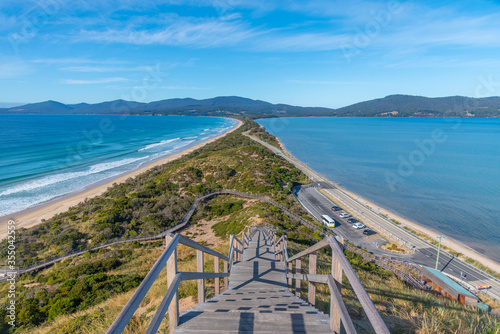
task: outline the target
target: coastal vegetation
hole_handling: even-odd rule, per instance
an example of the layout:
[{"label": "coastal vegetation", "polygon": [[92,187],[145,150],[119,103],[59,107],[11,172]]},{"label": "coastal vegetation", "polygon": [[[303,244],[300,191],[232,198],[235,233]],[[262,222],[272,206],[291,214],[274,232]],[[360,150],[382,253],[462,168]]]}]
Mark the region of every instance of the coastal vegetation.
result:
[{"label": "coastal vegetation", "polygon": [[[307,178],[293,166],[240,133],[259,126],[248,120],[240,129],[182,158],[115,185],[102,195],[86,201],[32,228],[19,230],[16,242],[18,256],[28,264],[79,249],[83,246],[97,244],[108,239],[152,235],[174,225],[182,219],[196,197],[208,192],[224,189],[230,189],[266,196],[285,206],[296,215],[308,220],[312,220],[292,196],[291,189],[297,183],[307,183]],[[103,333],[109,327],[163,250],[164,242],[160,240],[146,243],[133,242],[111,246],[66,259],[47,269],[20,277],[16,284],[18,306],[15,311],[19,326],[14,329],[3,322],[0,333]],[[384,319],[393,333],[500,333],[500,322],[498,318],[431,293],[416,290],[397,278],[393,273],[365,260],[358,254],[346,250],[345,255],[350,261]],[[276,226],[278,235],[287,234],[290,255],[295,254],[321,239],[319,234],[291,219],[278,208],[259,200],[243,198],[233,195],[219,195],[202,202],[192,218],[191,225],[183,234],[224,254],[228,251],[228,235],[240,233],[249,226],[265,222]],[[166,290],[166,276],[161,274],[124,333],[144,332]],[[367,319],[348,282],[344,279],[342,293],[350,314],[360,333],[370,333]],[[195,250],[181,245],[178,250],[178,263],[180,271],[194,271],[196,267]],[[196,282],[182,282],[179,289],[182,310],[195,305]],[[329,250],[325,249],[318,253],[318,274],[330,272]],[[318,306],[325,312],[329,311],[329,293],[325,285],[318,285]],[[5,305],[8,285],[0,283],[0,305]],[[214,281],[207,280],[206,298],[214,296]],[[213,258],[205,257],[205,267],[207,271],[213,270]],[[163,321],[160,331],[167,329],[168,321]],[[0,259],[5,262],[6,254],[0,250]],[[0,318],[5,319],[6,312],[1,307]],[[0,245],[1,250],[7,249],[3,241]],[[307,269],[307,258],[302,266]]]},{"label": "coastal vegetation", "polygon": [[249,131],[249,135],[256,137],[267,143],[268,143],[278,148],[280,148],[279,142],[277,138],[276,137],[271,135],[266,131],[264,127],[259,127],[257,128],[253,128]]}]

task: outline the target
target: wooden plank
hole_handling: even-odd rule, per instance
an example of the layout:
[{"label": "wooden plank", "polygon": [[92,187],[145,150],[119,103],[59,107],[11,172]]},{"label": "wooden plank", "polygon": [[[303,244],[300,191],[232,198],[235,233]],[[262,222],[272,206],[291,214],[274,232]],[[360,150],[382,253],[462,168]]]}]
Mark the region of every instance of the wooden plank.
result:
[{"label": "wooden plank", "polygon": [[227,257],[209,248],[199,244],[192,240],[188,238],[181,235],[180,234],[180,238],[179,242],[183,244],[193,248],[197,250],[199,250],[211,255],[216,256],[220,258],[225,260],[229,260]]},{"label": "wooden plank", "polygon": [[225,292],[228,288],[228,280],[229,276],[228,269],[228,261],[224,260],[223,261],[223,267],[224,273],[228,274],[228,276],[225,276],[224,279],[224,290]]},{"label": "wooden plank", "polygon": [[[146,331],[146,334],[151,334],[156,333],[166,313],[169,308],[171,302],[176,299],[177,291],[178,287],[181,280],[180,278],[181,274],[176,274],[167,290],[167,292],[162,301],[159,307]],[[174,327],[169,320],[169,330],[171,334],[177,326],[177,322]]]},{"label": "wooden plank", "polygon": [[237,237],[238,236],[234,236],[234,240],[237,241],[240,245],[244,245],[243,244]]},{"label": "wooden plank", "polygon": [[[172,301],[173,301],[168,309],[169,323],[169,330],[171,334],[177,326],[179,317],[179,305],[177,289],[174,289],[175,293],[172,297]],[[167,288],[170,288],[174,283],[175,276],[177,275],[177,249],[175,249],[173,253],[170,257],[166,264],[167,280]],[[167,235],[165,238],[167,245],[173,239],[172,236]]]},{"label": "wooden plank", "polygon": [[287,278],[291,279],[300,280],[304,280],[310,282],[325,284],[329,283],[328,282],[328,276],[330,275],[312,274],[289,274],[291,273],[287,274]]},{"label": "wooden plank", "polygon": [[317,251],[328,246],[329,244],[328,238],[325,238],[314,245],[303,251],[293,256],[288,259],[289,262],[303,257],[304,256],[308,255]]},{"label": "wooden plank", "polygon": [[[197,281],[198,295],[198,303],[204,303],[205,301],[205,288],[204,279],[198,279]],[[197,268],[198,274],[204,272],[204,252],[200,250],[196,250],[197,257]]]},{"label": "wooden plank", "polygon": [[332,314],[330,314],[330,325],[332,330],[336,333],[340,333],[340,321],[341,319],[347,334],[357,334],[353,324],[352,320],[342,299],[341,293],[337,288],[337,284],[332,276],[328,275],[328,284],[330,288],[331,296],[331,310],[334,306],[338,311],[335,317],[337,317],[335,322],[339,324],[338,328],[332,326]]},{"label": "wooden plank", "polygon": [[382,319],[371,299],[345,256],[338,242],[333,236],[328,237],[329,243],[332,249],[333,255],[339,262],[344,272],[360,302],[372,326],[377,334],[383,333],[388,334],[390,333],[386,325]]},{"label": "wooden plank", "polygon": [[228,258],[229,262],[231,268],[234,260],[234,250],[233,252],[234,246],[234,235],[230,234],[229,248]]},{"label": "wooden plank", "polygon": [[289,288],[290,292],[292,290],[293,286],[293,277],[288,276],[291,274],[292,274],[293,264],[291,261],[289,264],[288,262],[288,267],[287,276],[288,280],[287,284]]},{"label": "wooden plank", "polygon": [[213,279],[217,277],[221,278],[230,276],[226,273],[217,273],[197,272],[179,272],[181,275],[181,280],[186,281],[191,280],[195,280],[202,281],[206,279]]},{"label": "wooden plank", "polygon": [[[332,261],[331,265],[332,271],[332,278],[340,295],[342,290],[342,268],[339,260],[338,262],[332,252]],[[330,322],[332,330],[337,331],[335,332],[340,332],[341,325],[339,315],[340,310],[337,304],[336,305],[332,300],[330,308]],[[333,291],[331,291],[332,297],[333,299]]]},{"label": "wooden plank", "polygon": [[[217,276],[214,280],[214,286],[215,286],[214,290],[215,296],[219,295],[220,293],[220,278],[218,277]],[[220,269],[219,270],[220,260],[218,257],[214,256],[214,273],[219,273]]]},{"label": "wooden plank", "polygon": [[284,245],[284,259],[285,263],[286,263],[290,262],[288,260],[287,245],[287,238],[285,234]]},{"label": "wooden plank", "polygon": [[[301,281],[300,279],[296,279],[296,296],[299,297],[300,297],[301,293]],[[295,272],[296,274],[300,274],[301,272],[301,261],[302,260],[298,259],[296,261],[296,267]]]},{"label": "wooden plank", "polygon": [[[316,274],[317,260],[317,256],[316,252],[309,254],[309,275],[312,275],[311,276]],[[309,302],[310,304],[314,306],[315,305],[316,287],[316,283],[309,280],[308,296]]]},{"label": "wooden plank", "polygon": [[172,238],[167,241],[167,245],[165,249],[134,293],[130,299],[115,320],[106,333],[111,334],[111,333],[116,334],[121,333],[128,323],[137,309],[152,285],[164,267],[168,260],[175,251],[179,240],[179,235],[167,235]]}]

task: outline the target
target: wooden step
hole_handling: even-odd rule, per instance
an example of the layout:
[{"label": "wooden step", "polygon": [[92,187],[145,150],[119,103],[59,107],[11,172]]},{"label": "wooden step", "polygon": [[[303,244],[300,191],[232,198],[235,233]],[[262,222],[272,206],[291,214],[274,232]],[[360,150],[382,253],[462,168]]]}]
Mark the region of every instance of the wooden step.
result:
[{"label": "wooden step", "polygon": [[174,332],[180,334],[192,333],[201,334],[238,333],[243,334],[258,333],[262,334],[309,333],[319,334],[332,332],[329,326],[329,317],[290,292],[287,286],[284,263],[275,262],[274,248],[265,240],[263,232],[258,231],[249,244],[248,248],[244,251],[243,260],[233,266],[230,278],[229,289],[223,293],[181,314],[179,321],[179,325]]}]

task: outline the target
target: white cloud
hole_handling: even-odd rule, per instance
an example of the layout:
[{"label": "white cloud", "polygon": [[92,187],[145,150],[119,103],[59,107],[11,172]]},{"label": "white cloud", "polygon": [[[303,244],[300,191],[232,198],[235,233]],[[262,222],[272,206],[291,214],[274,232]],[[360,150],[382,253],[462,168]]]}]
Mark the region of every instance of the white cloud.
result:
[{"label": "white cloud", "polygon": [[82,58],[78,58],[66,57],[64,58],[39,58],[31,60],[31,62],[36,63],[49,64],[47,65],[58,64],[125,64],[129,63],[128,61],[116,60],[111,59],[105,60],[92,59]]},{"label": "white cloud", "polygon": [[256,31],[241,23],[230,21],[220,21],[216,19],[201,20],[197,19],[178,18],[177,20],[173,21],[165,28],[152,30],[132,28],[120,29],[111,29],[103,31],[82,31],[79,37],[82,40],[86,40],[113,43],[124,43],[140,45],[156,44],[177,46],[178,45],[186,45],[198,47],[205,47],[225,45],[232,45],[243,41],[255,35]]},{"label": "white cloud", "polygon": [[285,82],[290,83],[302,84],[313,85],[359,85],[368,84],[367,82],[347,81],[326,81],[306,80],[288,80]]},{"label": "white cloud", "polygon": [[210,90],[213,89],[208,87],[206,88],[200,87],[186,86],[162,86],[157,88],[160,88],[158,89],[176,90]]},{"label": "white cloud", "polygon": [[131,72],[140,71],[145,71],[148,69],[147,68],[143,66],[133,67],[110,67],[90,66],[69,66],[71,67],[67,67],[61,68],[61,70],[73,72],[95,73],[116,72],[126,72],[133,71]]},{"label": "white cloud", "polygon": [[114,77],[110,78],[106,78],[93,80],[84,80],[66,79],[62,79],[59,83],[66,84],[98,84],[116,82],[120,82],[129,81],[129,79],[121,77]]}]

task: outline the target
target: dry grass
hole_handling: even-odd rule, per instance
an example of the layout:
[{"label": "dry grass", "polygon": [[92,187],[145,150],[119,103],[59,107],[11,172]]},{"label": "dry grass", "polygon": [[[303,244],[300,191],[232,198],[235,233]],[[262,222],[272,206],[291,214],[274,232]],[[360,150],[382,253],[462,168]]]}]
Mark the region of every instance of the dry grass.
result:
[{"label": "dry grass", "polygon": [[[388,271],[371,272],[355,267],[354,268],[357,274],[392,333],[412,333],[425,334],[458,333],[462,334],[483,333],[500,334],[500,318],[448,299],[438,294],[414,289]],[[344,274],[343,280],[342,295],[347,308],[352,318],[358,333],[374,333],[366,315],[363,311],[361,305]],[[329,314],[330,301],[328,286],[318,284],[316,302],[318,307]],[[318,273],[323,274],[331,272],[330,256],[324,252],[318,252]],[[297,253],[307,247],[289,241],[289,256]],[[303,298],[307,298],[307,283],[302,281]],[[308,260],[306,256],[302,261],[302,268],[308,268]],[[488,327],[493,331],[487,332]]]},{"label": "dry grass", "polygon": [[[36,328],[20,330],[16,333],[29,334],[70,333],[93,334],[104,333],[109,327],[132,295],[134,291],[116,295],[97,305],[82,311],[57,317],[54,321],[46,323]],[[155,313],[167,289],[166,273],[163,272],[154,283],[137,310],[123,333],[128,334],[145,332]],[[135,250],[137,257],[109,274],[125,274],[132,271],[136,272],[147,273],[161,253],[164,247],[149,247]],[[195,297],[197,294],[196,281],[189,281],[180,283],[179,292],[180,299],[179,301],[180,311],[188,310],[198,303]],[[196,250],[180,244],[177,251],[179,271],[196,271]],[[227,255],[229,242],[215,237],[211,240],[217,244],[210,248]],[[204,270],[212,273],[214,269],[214,256],[204,255]],[[207,299],[213,297],[215,293],[214,280],[205,280],[206,289],[205,294]],[[164,319],[157,333],[168,333],[168,319]],[[75,264],[81,262],[81,256],[72,260]],[[219,220],[204,223],[209,227]],[[221,291],[223,291],[223,279],[221,279]],[[49,271],[58,270],[56,266],[50,269]],[[196,225],[189,230],[196,230]],[[222,260],[219,265],[222,271]]]}]

